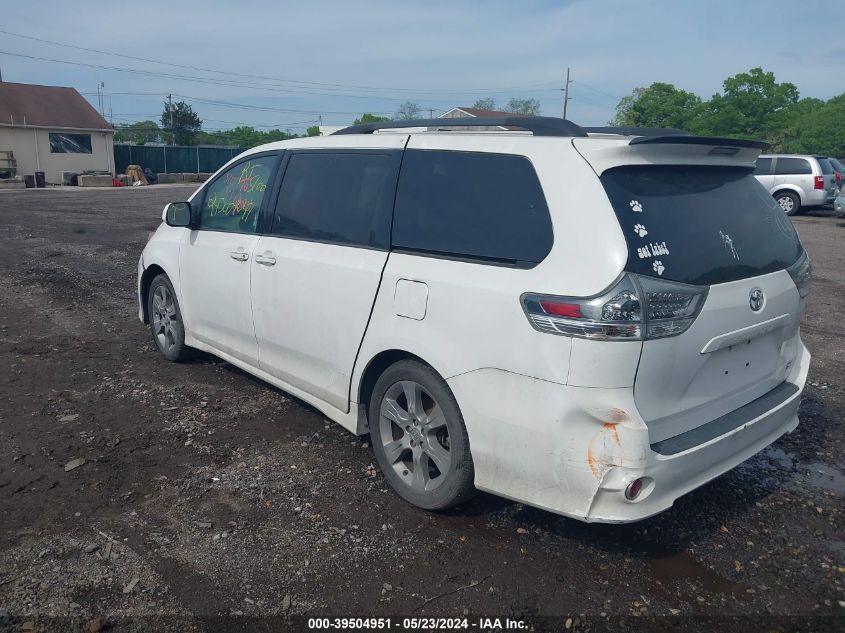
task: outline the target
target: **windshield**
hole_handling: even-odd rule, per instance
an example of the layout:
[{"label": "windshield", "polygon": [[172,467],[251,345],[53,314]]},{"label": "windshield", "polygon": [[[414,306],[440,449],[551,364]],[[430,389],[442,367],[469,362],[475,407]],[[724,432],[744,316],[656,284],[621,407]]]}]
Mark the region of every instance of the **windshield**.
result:
[{"label": "windshield", "polygon": [[792,223],[779,206],[753,176],[752,169],[733,167],[636,165],[613,168],[603,173],[601,179],[621,225],[629,247],[627,271],[697,285],[712,285],[760,275],[786,268],[795,262],[803,250]]}]

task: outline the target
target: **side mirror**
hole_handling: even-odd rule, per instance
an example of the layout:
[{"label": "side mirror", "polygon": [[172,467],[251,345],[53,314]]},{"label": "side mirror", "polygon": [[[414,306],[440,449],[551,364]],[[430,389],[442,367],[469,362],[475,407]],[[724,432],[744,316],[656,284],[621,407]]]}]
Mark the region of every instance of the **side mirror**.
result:
[{"label": "side mirror", "polygon": [[192,209],[189,202],[175,202],[167,205],[164,211],[164,220],[167,225],[175,227],[190,227],[192,220]]}]

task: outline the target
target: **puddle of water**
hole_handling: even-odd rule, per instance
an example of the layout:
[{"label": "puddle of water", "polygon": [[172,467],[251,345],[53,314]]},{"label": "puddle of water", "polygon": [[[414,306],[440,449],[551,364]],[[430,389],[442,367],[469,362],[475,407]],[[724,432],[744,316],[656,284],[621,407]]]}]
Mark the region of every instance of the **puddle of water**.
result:
[{"label": "puddle of water", "polygon": [[766,470],[773,470],[777,469],[790,470],[795,469],[807,478],[807,483],[812,486],[830,491],[845,496],[845,474],[838,470],[821,462],[801,463],[792,454],[777,448],[769,447],[760,454],[768,460],[759,462],[759,466]]},{"label": "puddle of water", "polygon": [[742,584],[731,581],[723,577],[701,564],[686,551],[665,557],[652,559],[647,563],[651,570],[653,577],[664,585],[668,585],[676,581],[688,580],[701,585],[704,590],[714,593],[720,593],[733,594],[737,597],[745,597],[747,588]]},{"label": "puddle of water", "polygon": [[806,475],[811,485],[845,496],[845,475],[836,469],[821,463],[811,463],[801,466],[802,471],[806,469]]}]

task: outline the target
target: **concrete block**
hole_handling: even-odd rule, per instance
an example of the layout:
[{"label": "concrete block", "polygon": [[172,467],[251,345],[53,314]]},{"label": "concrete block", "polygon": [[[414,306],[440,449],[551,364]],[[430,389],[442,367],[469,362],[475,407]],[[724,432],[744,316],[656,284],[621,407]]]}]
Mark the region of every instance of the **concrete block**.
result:
[{"label": "concrete block", "polygon": [[26,185],[23,180],[9,179],[0,179],[0,189],[25,189]]},{"label": "concrete block", "polygon": [[204,182],[208,180],[211,176],[213,174],[209,173],[201,172],[197,175],[197,182]]},{"label": "concrete block", "polygon": [[184,182],[183,174],[179,173],[158,173],[158,184],[169,184],[180,183]]},{"label": "concrete block", "polygon": [[78,185],[81,187],[113,187],[113,179],[111,175],[83,175],[78,175]]}]

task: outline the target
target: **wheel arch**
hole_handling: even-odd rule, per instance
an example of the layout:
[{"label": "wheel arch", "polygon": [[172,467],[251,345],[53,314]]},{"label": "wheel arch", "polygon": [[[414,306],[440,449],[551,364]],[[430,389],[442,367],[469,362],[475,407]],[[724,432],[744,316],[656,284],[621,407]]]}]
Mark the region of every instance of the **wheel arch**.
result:
[{"label": "wheel arch", "polygon": [[782,192],[788,192],[796,194],[798,196],[799,202],[802,206],[805,204],[805,200],[803,192],[801,188],[794,185],[784,184],[777,186],[771,195],[775,198]]},{"label": "wheel arch", "polygon": [[369,360],[361,374],[357,387],[353,393],[354,399],[358,404],[358,413],[357,434],[361,435],[369,432],[368,413],[370,401],[374,387],[378,379],[385,370],[392,365],[402,360],[415,360],[430,367],[442,376],[435,366],[417,354],[401,349],[386,349],[376,354]]},{"label": "wheel arch", "polygon": [[164,269],[157,264],[151,264],[143,271],[140,281],[140,288],[139,288],[144,324],[149,324],[149,316],[148,299],[149,291],[152,281],[160,274],[165,274],[169,277]]}]

